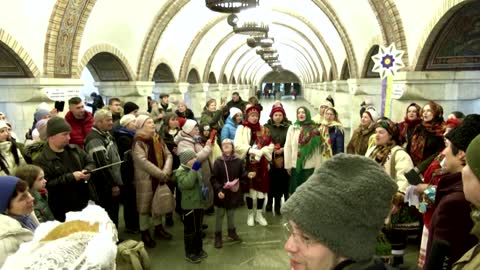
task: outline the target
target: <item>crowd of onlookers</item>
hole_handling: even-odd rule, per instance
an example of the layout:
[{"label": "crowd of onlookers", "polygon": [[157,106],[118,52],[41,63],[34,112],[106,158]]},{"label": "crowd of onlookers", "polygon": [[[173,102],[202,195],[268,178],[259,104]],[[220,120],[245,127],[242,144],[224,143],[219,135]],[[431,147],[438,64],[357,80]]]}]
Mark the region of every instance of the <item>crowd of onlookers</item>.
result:
[{"label": "crowd of onlookers", "polygon": [[[199,263],[208,256],[203,247],[205,224],[203,215],[216,215],[214,248],[223,247],[223,217],[227,216],[228,239],[238,242],[242,241],[236,231],[235,209],[247,205],[247,226],[268,225],[265,213],[284,214],[288,220],[286,229],[296,241],[296,247],[288,240],[285,248],[291,256],[294,268],[310,262],[298,244],[317,241],[325,245],[340,257],[356,262],[372,255],[369,250],[352,252],[354,240],[334,239],[335,233],[348,235],[352,232],[336,231],[334,220],[356,224],[359,235],[365,228],[365,238],[374,232],[373,238],[377,255],[385,257],[393,267],[402,267],[408,236],[418,234],[421,239],[419,269],[448,269],[477,243],[470,231],[476,234],[477,209],[469,204],[479,205],[478,186],[478,145],[480,130],[480,115],[451,112],[445,120],[442,106],[431,101],[422,106],[412,102],[406,109],[405,118],[399,123],[381,116],[373,106],[364,103],[360,111],[361,125],[353,131],[349,144],[345,146],[345,132],[332,98],[328,97],[314,114],[305,106],[298,107],[294,116],[288,117],[279,99],[271,108],[263,108],[255,96],[244,102],[236,91],[229,102],[208,100],[198,118],[183,101],[172,105],[167,94],[162,94],[159,101],[149,99],[147,111],[132,102],[123,102],[117,98],[110,98],[106,107],[99,95],[93,96],[92,113],[86,110],[84,102],[76,96],[68,101],[69,110],[63,118],[45,104],[40,104],[34,115],[34,122],[26,143],[20,143],[5,115],[0,115],[0,216],[2,243],[0,247],[0,264],[24,242],[30,241],[39,223],[53,220],[64,221],[68,212],[82,210],[91,201],[105,209],[113,223],[118,227],[120,205],[122,205],[126,233],[139,234],[146,247],[155,248],[155,238],[168,240],[174,237],[166,229],[174,225],[174,213],[178,214],[184,226],[185,259],[192,263]],[[269,114],[268,123],[260,123],[260,114]],[[389,199],[387,212],[384,208],[385,198]],[[364,157],[347,156],[343,152]],[[382,179],[389,179],[389,184],[382,183]],[[360,220],[371,215],[372,219]],[[324,236],[332,229],[331,236]]]}]

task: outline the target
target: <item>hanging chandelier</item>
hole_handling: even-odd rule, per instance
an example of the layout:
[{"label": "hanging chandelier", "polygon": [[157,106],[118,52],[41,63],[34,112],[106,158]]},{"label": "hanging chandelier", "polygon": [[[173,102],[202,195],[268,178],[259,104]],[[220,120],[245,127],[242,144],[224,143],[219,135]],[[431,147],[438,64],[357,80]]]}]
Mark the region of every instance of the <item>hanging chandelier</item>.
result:
[{"label": "hanging chandelier", "polygon": [[273,43],[274,43],[274,39],[273,37],[259,36],[252,36],[247,39],[247,45],[252,48],[259,46],[264,47],[272,47]]},{"label": "hanging chandelier", "polygon": [[250,8],[254,8],[259,6],[259,1],[261,0],[206,0],[206,6],[213,11],[217,12],[226,13],[237,13],[243,10]]},{"label": "hanging chandelier", "polygon": [[232,26],[234,33],[239,34],[248,35],[254,37],[263,37],[269,32],[269,27],[268,23],[251,19],[241,20],[234,14],[232,14],[227,17],[228,24]]}]

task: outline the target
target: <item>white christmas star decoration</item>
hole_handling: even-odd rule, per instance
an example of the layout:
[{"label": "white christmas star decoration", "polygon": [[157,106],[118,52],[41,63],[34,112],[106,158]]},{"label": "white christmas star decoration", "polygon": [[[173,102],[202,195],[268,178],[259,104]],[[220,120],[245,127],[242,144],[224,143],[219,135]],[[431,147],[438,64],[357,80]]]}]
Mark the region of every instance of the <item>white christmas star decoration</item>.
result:
[{"label": "white christmas star decoration", "polygon": [[404,55],[404,50],[397,50],[393,42],[390,46],[386,47],[380,46],[378,54],[371,57],[375,64],[372,71],[379,73],[381,78],[383,79],[388,76],[393,75],[400,69],[405,66],[402,60],[402,56]]}]

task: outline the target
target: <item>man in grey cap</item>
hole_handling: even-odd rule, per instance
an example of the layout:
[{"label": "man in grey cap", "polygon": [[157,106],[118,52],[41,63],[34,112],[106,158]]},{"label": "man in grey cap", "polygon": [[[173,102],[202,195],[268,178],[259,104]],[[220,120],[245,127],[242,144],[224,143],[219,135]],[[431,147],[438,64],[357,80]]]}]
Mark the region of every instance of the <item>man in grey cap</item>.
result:
[{"label": "man in grey cap", "polygon": [[90,198],[90,192],[88,182],[90,178],[90,171],[95,168],[95,163],[91,157],[83,150],[74,144],[69,144],[71,127],[63,118],[57,117],[52,117],[47,123],[47,144],[43,149],[42,153],[34,160],[34,164],[42,168],[45,175],[45,179],[48,179],[46,186],[49,192],[49,206],[56,220],[63,222],[65,219],[65,213],[72,211],[79,211],[86,207]]},{"label": "man in grey cap", "polygon": [[376,270],[389,269],[378,259],[374,259],[376,239],[391,208],[391,200],[397,189],[397,185],[376,162],[361,156],[340,154],[327,161],[302,185],[296,191],[283,206],[281,211],[288,222],[284,225],[288,238],[284,248],[289,254],[291,268],[297,270]]}]

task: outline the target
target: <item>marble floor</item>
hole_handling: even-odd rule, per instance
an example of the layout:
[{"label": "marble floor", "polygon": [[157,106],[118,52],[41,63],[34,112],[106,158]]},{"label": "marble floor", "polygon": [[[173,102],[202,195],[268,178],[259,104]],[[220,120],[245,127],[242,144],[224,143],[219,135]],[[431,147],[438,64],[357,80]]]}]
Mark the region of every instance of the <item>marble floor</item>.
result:
[{"label": "marble floor", "polygon": [[[174,218],[175,222],[173,227],[166,229],[174,235],[171,241],[157,240],[157,247],[148,250],[152,263],[152,270],[163,269],[173,270],[194,269],[225,270],[241,270],[254,269],[267,270],[290,269],[287,253],[282,249],[285,241],[282,225],[285,221],[279,216],[274,216],[271,212],[265,215],[269,225],[265,227],[258,226],[250,227],[246,226],[247,212],[246,208],[241,208],[236,214],[236,223],[238,232],[243,241],[242,243],[236,243],[226,240],[226,220],[224,220],[224,247],[216,250],[213,245],[215,216],[206,216],[205,223],[210,226],[206,231],[207,236],[204,240],[204,250],[209,254],[208,258],[201,263],[196,265],[186,262],[184,258],[183,225],[176,214]],[[309,106],[307,102],[300,99],[295,101],[285,97],[283,102],[287,115],[290,119],[295,119],[295,112],[297,107],[303,105]],[[411,244],[406,255],[407,264],[414,266],[417,259],[418,249],[416,244]],[[265,112],[261,115],[261,123],[265,123],[274,100],[260,100]],[[124,234],[123,229],[123,222],[121,221],[119,232],[121,239],[140,239],[139,235]]]}]

